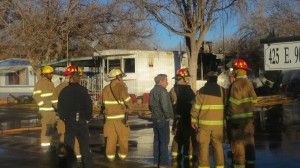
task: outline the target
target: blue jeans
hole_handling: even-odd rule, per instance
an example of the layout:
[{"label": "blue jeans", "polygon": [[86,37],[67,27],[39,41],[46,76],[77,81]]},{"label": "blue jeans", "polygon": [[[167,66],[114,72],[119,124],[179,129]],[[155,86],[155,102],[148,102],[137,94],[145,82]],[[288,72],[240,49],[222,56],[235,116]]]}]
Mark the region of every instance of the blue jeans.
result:
[{"label": "blue jeans", "polygon": [[168,146],[170,138],[170,134],[169,121],[167,121],[163,119],[164,120],[154,121],[153,122],[154,140],[154,144],[153,148],[154,154],[154,164],[157,164],[162,166],[165,165],[169,165],[168,160]]}]

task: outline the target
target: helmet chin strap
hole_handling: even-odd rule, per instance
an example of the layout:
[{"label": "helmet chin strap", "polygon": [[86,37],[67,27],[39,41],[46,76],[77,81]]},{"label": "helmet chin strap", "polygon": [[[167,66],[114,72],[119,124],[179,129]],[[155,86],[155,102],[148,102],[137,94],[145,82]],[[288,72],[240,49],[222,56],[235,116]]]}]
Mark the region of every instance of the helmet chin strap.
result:
[{"label": "helmet chin strap", "polygon": [[53,78],[48,76],[50,75],[48,74],[43,75],[49,80],[51,81],[52,79]]},{"label": "helmet chin strap", "polygon": [[121,81],[122,76],[119,76],[117,77],[118,81]]}]

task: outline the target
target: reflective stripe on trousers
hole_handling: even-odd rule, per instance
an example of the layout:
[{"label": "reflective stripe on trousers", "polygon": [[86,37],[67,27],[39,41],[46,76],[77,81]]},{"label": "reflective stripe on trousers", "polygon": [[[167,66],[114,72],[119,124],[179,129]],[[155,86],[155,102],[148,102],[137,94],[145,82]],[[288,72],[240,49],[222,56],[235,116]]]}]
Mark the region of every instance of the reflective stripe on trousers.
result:
[{"label": "reflective stripe on trousers", "polygon": [[114,119],[124,119],[125,118],[125,114],[122,114],[118,115],[108,115],[104,116],[107,117],[105,118],[109,120]]}]

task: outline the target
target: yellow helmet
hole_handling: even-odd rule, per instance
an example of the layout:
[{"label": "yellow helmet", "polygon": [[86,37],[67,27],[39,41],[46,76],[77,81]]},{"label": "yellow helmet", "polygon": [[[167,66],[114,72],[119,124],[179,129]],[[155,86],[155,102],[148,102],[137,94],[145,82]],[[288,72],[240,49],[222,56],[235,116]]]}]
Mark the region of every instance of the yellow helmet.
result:
[{"label": "yellow helmet", "polygon": [[78,73],[81,77],[83,74],[83,68],[82,67],[78,67]]},{"label": "yellow helmet", "polygon": [[54,72],[54,71],[52,67],[47,65],[48,66],[44,66],[42,70],[42,74],[49,74]]},{"label": "yellow helmet", "polygon": [[118,68],[113,68],[115,69],[112,69],[109,73],[108,77],[110,78],[125,77],[126,75],[126,74],[122,72],[122,70]]}]

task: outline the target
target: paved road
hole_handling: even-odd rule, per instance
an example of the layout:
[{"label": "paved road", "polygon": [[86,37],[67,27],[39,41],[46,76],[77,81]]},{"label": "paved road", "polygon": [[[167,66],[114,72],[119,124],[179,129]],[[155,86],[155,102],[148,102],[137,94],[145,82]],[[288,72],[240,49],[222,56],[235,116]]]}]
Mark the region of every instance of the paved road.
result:
[{"label": "paved road", "polygon": [[[256,115],[257,120],[256,125],[256,168],[296,168],[300,167],[300,113],[300,104],[297,102],[292,104],[281,106],[277,106]],[[124,168],[129,168],[133,167],[140,168],[144,168],[152,167],[153,159],[152,154],[153,132],[152,134],[151,122],[141,119],[136,116],[130,116],[131,133],[129,139],[129,153],[126,161],[117,160],[114,162],[109,162],[105,159],[103,137],[99,124],[93,123],[91,127],[91,146],[94,161],[97,167]],[[58,167],[58,161],[53,153],[44,153],[39,146],[39,131],[28,131],[12,134],[0,134],[0,168],[12,168],[16,167],[29,168],[51,168]],[[38,125],[39,121],[35,117],[36,110],[28,108],[21,108],[2,106],[0,108],[0,125],[2,129],[7,129],[32,126]],[[195,160],[190,162],[179,161],[172,163],[173,167],[196,168],[197,164]],[[224,144],[226,163],[227,168],[231,163],[231,158],[226,154],[230,149],[229,144]],[[259,115],[263,119],[259,123]]]}]

